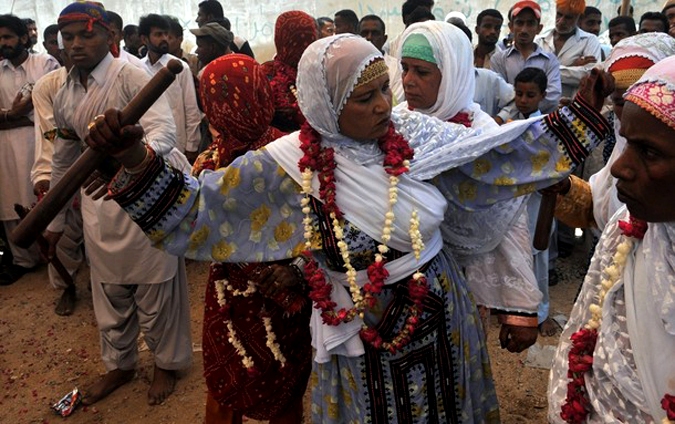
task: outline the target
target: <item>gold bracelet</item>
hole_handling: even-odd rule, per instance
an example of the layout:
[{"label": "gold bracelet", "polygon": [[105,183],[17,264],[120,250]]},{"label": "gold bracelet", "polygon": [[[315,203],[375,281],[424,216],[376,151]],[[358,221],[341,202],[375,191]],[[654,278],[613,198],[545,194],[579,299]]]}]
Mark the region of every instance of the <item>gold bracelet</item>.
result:
[{"label": "gold bracelet", "polygon": [[142,173],[146,168],[148,164],[152,159],[153,158],[151,154],[148,150],[148,148],[146,145],[145,150],[145,155],[142,161],[137,165],[131,168],[129,168],[125,167],[125,172],[130,175],[134,175]]},{"label": "gold bracelet", "polygon": [[538,327],[538,317],[531,317],[514,315],[504,314],[498,314],[498,320],[500,324],[504,324],[521,327],[525,327],[534,328]]}]

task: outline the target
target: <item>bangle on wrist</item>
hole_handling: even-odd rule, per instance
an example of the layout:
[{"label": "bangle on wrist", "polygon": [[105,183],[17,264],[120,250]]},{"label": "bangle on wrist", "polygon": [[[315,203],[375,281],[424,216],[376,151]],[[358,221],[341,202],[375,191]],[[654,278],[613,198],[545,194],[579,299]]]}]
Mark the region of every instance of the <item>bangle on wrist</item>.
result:
[{"label": "bangle on wrist", "polygon": [[498,320],[500,324],[504,324],[521,327],[527,327],[534,328],[538,327],[538,319],[536,316],[532,317],[515,315],[503,314],[498,315]]},{"label": "bangle on wrist", "polygon": [[304,281],[305,279],[304,270],[305,264],[306,266],[306,261],[303,257],[299,256],[294,259],[293,260],[289,265],[291,268],[296,274],[298,281]]},{"label": "bangle on wrist", "polygon": [[153,156],[147,146],[144,147],[145,152],[145,156],[140,163],[132,167],[125,167],[125,171],[127,174],[134,175],[142,173],[146,168],[148,164],[153,158]]}]

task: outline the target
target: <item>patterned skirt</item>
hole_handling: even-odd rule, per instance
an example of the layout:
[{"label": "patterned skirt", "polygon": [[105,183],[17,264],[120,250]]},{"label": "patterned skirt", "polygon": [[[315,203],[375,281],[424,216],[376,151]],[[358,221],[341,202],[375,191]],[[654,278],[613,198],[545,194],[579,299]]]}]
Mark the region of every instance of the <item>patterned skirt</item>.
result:
[{"label": "patterned skirt", "polygon": [[[312,389],[312,422],[321,423],[499,423],[499,409],[482,328],[475,305],[470,298],[462,275],[454,260],[441,252],[430,264],[425,272],[430,288],[424,307],[421,323],[409,344],[395,354],[378,350],[366,345],[366,354],[358,357],[333,356],[331,361],[323,364],[314,363],[310,382]],[[369,325],[376,325],[385,340],[389,339],[403,326],[410,303],[405,281],[387,286],[378,299],[378,305],[366,319]]]}]

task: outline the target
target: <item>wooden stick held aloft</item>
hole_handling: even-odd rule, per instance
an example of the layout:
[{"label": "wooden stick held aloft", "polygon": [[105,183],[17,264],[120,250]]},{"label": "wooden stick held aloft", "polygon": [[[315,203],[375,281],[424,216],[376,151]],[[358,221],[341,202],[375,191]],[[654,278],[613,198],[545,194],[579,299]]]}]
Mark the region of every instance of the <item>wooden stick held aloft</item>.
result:
[{"label": "wooden stick held aloft", "polygon": [[[87,179],[102,163],[107,157],[106,153],[93,150],[88,148],[68,170],[60,181],[49,190],[45,196],[20,223],[9,237],[17,245],[24,248],[30,246],[69,201]],[[122,126],[135,124],[175,80],[175,76],[184,69],[179,60],[173,59],[150,80],[134,97],[121,112],[121,118],[120,122]]]}]

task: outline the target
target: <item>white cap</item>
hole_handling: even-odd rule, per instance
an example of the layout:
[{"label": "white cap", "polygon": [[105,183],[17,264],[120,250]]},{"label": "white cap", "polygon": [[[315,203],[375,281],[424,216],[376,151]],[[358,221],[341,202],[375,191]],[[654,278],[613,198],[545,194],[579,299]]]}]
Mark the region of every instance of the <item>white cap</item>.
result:
[{"label": "white cap", "polygon": [[449,22],[451,18],[459,18],[465,26],[467,23],[467,19],[465,15],[461,12],[457,11],[452,11],[446,15],[444,20],[445,22]]}]

